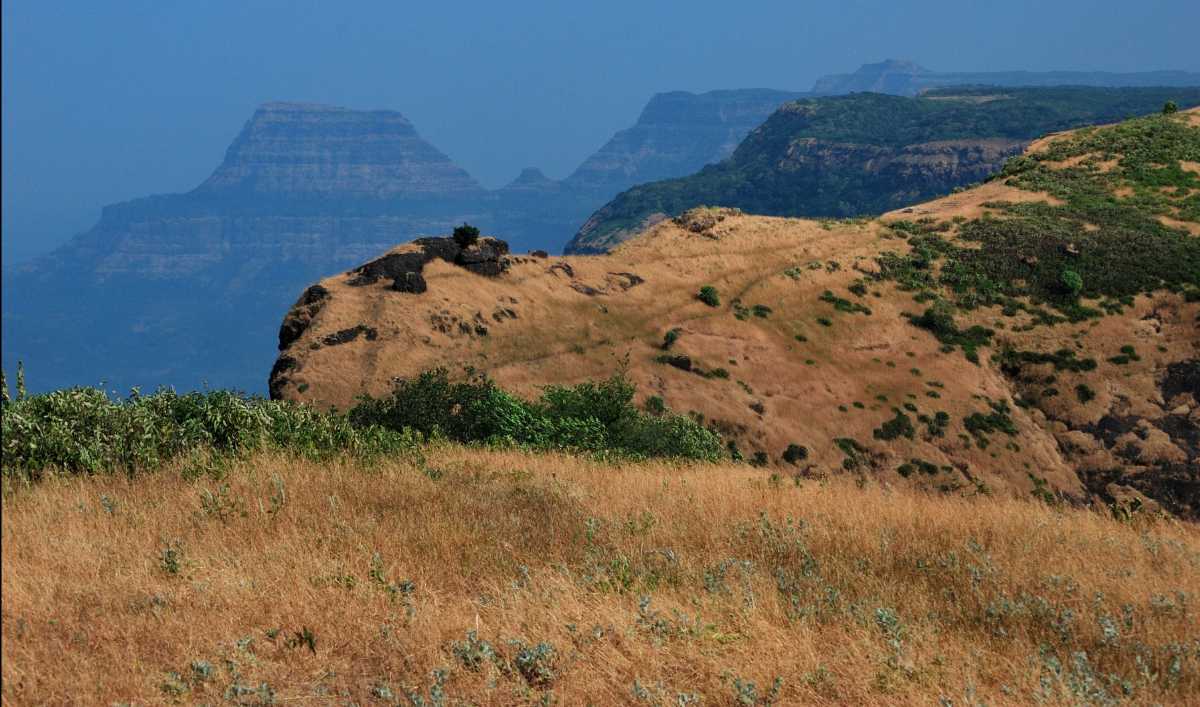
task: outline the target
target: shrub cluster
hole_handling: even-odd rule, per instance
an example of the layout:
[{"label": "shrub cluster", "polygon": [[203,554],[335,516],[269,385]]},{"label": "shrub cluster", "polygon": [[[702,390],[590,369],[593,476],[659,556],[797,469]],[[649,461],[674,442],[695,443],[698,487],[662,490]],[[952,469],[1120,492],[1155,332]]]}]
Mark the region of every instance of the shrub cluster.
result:
[{"label": "shrub cluster", "polygon": [[601,382],[590,382],[568,387],[548,386],[537,401],[527,401],[505,392],[486,376],[477,373],[461,381],[452,381],[445,369],[436,369],[409,380],[398,380],[391,394],[379,399],[364,398],[348,414],[354,426],[376,425],[391,430],[411,429],[427,435],[442,435],[454,441],[511,444],[537,449],[616,453],[636,457],[674,457],[714,461],[722,456],[721,439],[686,416],[665,413],[647,414],[633,406],[634,387],[621,373]]},{"label": "shrub cluster", "polygon": [[156,468],[178,457],[201,450],[236,456],[265,448],[283,449],[313,459],[346,452],[358,456],[397,453],[415,448],[411,436],[372,426],[354,427],[345,416],[321,412],[299,404],[249,397],[223,390],[179,394],[166,388],[145,396],[135,391],[126,399],[113,399],[101,389],[80,387],[31,396],[19,394],[15,400],[5,398],[0,409],[2,424],[2,465],[4,477],[35,480],[51,468],[68,473],[132,472]]}]

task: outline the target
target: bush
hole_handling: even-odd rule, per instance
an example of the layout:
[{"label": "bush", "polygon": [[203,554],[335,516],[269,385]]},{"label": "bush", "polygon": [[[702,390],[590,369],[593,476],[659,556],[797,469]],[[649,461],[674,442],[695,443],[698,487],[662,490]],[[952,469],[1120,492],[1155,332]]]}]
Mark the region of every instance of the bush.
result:
[{"label": "bush", "polygon": [[480,234],[479,229],[464,222],[462,225],[455,228],[452,235],[453,240],[462,248],[466,248],[476,243]]},{"label": "bush", "polygon": [[790,443],[782,455],[783,460],[787,463],[794,465],[801,461],[805,460],[808,456],[808,449],[800,444]]},{"label": "bush", "polygon": [[146,396],[135,391],[126,400],[112,399],[98,388],[73,388],[3,401],[1,414],[3,431],[3,476],[37,480],[46,470],[89,474],[151,470],[183,456],[206,452],[235,456],[266,448],[280,449],[309,458],[321,458],[342,452],[364,456],[395,453],[416,448],[411,437],[370,425],[356,427],[344,416],[316,411],[300,404],[249,397],[225,390],[180,394],[166,388]]},{"label": "bush", "polygon": [[485,376],[476,373],[459,382],[451,382],[445,368],[423,373],[415,379],[398,381],[391,395],[381,399],[363,398],[350,412],[350,419],[357,425],[375,424],[392,430],[413,429],[427,435],[441,435],[462,443],[511,443],[531,448],[595,452],[614,452],[636,457],[670,457],[717,460],[722,450],[720,438],[689,418],[667,413],[647,414],[637,410],[633,403],[635,387],[620,373],[604,381],[568,386],[548,386],[538,401],[529,402],[506,393]]},{"label": "bush", "polygon": [[696,298],[711,307],[720,307],[720,302],[719,294],[715,287],[708,285],[701,287]]},{"label": "bush", "polygon": [[1170,115],[1176,113],[1178,110],[1177,104],[1173,101],[1168,100],[1165,103],[1161,111],[1163,115]]},{"label": "bush", "polygon": [[1083,281],[1081,276],[1076,271],[1067,269],[1062,272],[1060,278],[1060,283],[1063,290],[1066,294],[1072,298],[1078,297],[1083,288]]}]

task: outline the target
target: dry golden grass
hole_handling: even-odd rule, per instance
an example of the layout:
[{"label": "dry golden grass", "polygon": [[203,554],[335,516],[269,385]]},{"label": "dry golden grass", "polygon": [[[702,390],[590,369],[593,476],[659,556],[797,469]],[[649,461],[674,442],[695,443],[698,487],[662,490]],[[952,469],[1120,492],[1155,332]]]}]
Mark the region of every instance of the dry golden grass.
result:
[{"label": "dry golden grass", "polygon": [[[676,704],[680,693],[701,695],[705,704],[736,704],[738,680],[766,698],[779,677],[778,704],[934,704],[939,698],[992,704],[1101,702],[1101,693],[1139,703],[1200,704],[1200,631],[1194,605],[1200,582],[1200,538],[1195,527],[1166,520],[1126,522],[1016,499],[944,497],[869,483],[798,481],[742,466],[610,465],[577,458],[449,447],[427,448],[424,459],[363,466],[344,461],[321,465],[265,455],[234,465],[223,505],[201,500],[221,483],[184,480],[176,469],[137,478],[65,479],[6,493],[3,499],[3,699],[5,704],[218,703],[227,695],[252,704],[270,689],[278,702],[309,704],[408,702],[407,691],[432,703],[433,670],[446,670],[447,705],[536,703],[550,693],[558,704]],[[498,656],[470,671],[453,648],[473,630]],[[513,640],[554,647],[541,685],[533,662],[522,672]],[[289,640],[306,629],[315,637],[315,651]],[[212,667],[202,681],[191,665]]]}]

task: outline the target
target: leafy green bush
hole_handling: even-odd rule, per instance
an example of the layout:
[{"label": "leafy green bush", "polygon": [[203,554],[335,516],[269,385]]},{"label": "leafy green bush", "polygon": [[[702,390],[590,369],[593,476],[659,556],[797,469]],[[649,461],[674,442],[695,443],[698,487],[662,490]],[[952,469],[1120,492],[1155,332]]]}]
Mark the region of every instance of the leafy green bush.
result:
[{"label": "leafy green bush", "polygon": [[299,404],[249,397],[223,390],[179,394],[167,388],[145,396],[135,390],[126,400],[114,399],[98,388],[71,388],[33,396],[21,395],[2,403],[3,451],[3,476],[35,480],[48,470],[86,474],[151,470],[187,454],[206,450],[221,455],[239,455],[266,448],[280,449],[309,458],[321,458],[342,452],[357,455],[391,454],[414,449],[413,437],[372,426],[354,427],[345,416],[317,411]]},{"label": "leafy green bush", "polygon": [[1083,279],[1076,271],[1068,269],[1062,272],[1060,277],[1061,285],[1065,293],[1072,298],[1077,298],[1083,289]]},{"label": "leafy green bush", "polygon": [[645,414],[633,406],[634,386],[620,373],[604,381],[568,386],[548,386],[538,401],[528,402],[506,392],[485,376],[476,373],[464,381],[452,382],[445,368],[423,373],[415,379],[398,381],[390,396],[378,399],[364,398],[348,414],[355,425],[378,425],[392,430],[413,429],[427,435],[442,435],[457,442],[509,443],[534,448],[618,453],[636,457],[675,457],[716,461],[722,455],[721,439],[688,417],[665,413]]},{"label": "leafy green bush", "polygon": [[701,287],[696,298],[711,307],[720,307],[720,299],[719,294],[715,287],[708,285]]}]

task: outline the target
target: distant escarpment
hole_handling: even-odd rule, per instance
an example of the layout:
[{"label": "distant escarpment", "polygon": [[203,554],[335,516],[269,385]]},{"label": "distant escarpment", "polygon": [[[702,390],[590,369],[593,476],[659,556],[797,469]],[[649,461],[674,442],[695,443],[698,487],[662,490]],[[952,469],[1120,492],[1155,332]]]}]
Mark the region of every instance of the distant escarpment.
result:
[{"label": "distant escarpment", "polygon": [[1180,71],[1155,71],[1122,73],[1093,71],[1062,71],[940,72],[927,69],[911,61],[891,59],[877,63],[865,64],[853,73],[828,75],[820,78],[814,83],[813,94],[834,95],[856,92],[873,92],[897,95],[914,96],[931,89],[958,86],[1034,87],[1041,86],[1140,87],[1200,86],[1200,72]]},{"label": "distant escarpment", "polygon": [[602,253],[648,226],[696,206],[708,204],[735,207],[751,213],[782,216],[849,217],[879,213],[940,195],[981,180],[1043,133],[1114,120],[1159,109],[1170,99],[1181,106],[1200,105],[1200,88],[981,88],[935,90],[914,99],[873,93],[799,100],[784,105],[743,141],[728,160],[704,168],[690,176],[640,185],[624,192],[595,212],[566,247],[568,253]]}]

